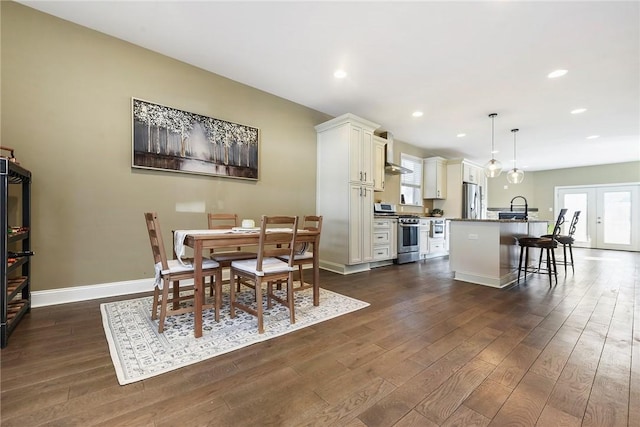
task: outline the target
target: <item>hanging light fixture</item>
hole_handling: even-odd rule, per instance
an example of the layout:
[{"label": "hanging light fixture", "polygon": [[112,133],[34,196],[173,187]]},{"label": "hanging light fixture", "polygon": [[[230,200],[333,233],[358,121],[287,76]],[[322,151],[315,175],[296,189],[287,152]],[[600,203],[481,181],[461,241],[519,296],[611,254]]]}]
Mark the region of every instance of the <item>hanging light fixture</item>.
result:
[{"label": "hanging light fixture", "polygon": [[517,169],[516,162],[516,134],[520,129],[512,129],[511,132],[513,133],[514,147],[513,168],[507,172],[507,182],[514,184],[518,184],[522,182],[524,178],[524,171]]},{"label": "hanging light fixture", "polygon": [[484,168],[484,172],[487,177],[492,178],[499,176],[502,171],[502,164],[497,160],[495,160],[494,155],[495,152],[494,147],[494,119],[497,115],[497,113],[493,113],[488,115],[492,120],[492,138],[491,155],[492,157],[490,161],[485,164]]}]

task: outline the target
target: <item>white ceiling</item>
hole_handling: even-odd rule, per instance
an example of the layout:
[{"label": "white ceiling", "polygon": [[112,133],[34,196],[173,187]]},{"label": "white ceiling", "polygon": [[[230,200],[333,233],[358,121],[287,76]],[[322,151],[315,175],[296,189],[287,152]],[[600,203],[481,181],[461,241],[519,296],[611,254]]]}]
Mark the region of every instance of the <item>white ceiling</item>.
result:
[{"label": "white ceiling", "polygon": [[[517,165],[529,171],[640,160],[640,3],[636,1],[528,2],[506,1],[484,2],[250,2],[178,1],[19,1],[25,5],[127,41],[334,116],[350,112],[380,124],[398,140],[426,148],[434,155],[467,158],[483,164],[491,157],[491,113],[499,113],[495,120],[495,156],[507,169],[512,167],[513,147],[512,128],[517,128]],[[559,68],[570,71],[563,77],[549,80],[546,74]],[[341,67],[349,76],[339,81],[332,74]],[[574,116],[569,111],[582,107],[588,111]],[[421,118],[411,117],[414,110],[425,112]],[[591,135],[600,135],[598,139],[585,139]]]}]

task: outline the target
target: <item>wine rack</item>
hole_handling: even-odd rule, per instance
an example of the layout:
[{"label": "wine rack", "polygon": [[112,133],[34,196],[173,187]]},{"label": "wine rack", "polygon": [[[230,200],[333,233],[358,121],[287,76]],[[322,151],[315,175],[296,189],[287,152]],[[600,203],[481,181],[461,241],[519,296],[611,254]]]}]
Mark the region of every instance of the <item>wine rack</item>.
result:
[{"label": "wine rack", "polygon": [[[0,314],[0,343],[2,348],[6,347],[9,337],[25,314],[31,310],[30,278],[30,271],[33,253],[31,249],[30,234],[31,217],[30,213],[31,185],[31,172],[7,158],[0,158],[0,275],[1,284],[0,297],[1,301]],[[9,224],[10,208],[15,208],[18,218],[12,218],[13,221],[20,221],[21,224],[13,225]],[[10,191],[10,186],[15,186],[16,191]],[[17,202],[20,206],[11,206]]]}]

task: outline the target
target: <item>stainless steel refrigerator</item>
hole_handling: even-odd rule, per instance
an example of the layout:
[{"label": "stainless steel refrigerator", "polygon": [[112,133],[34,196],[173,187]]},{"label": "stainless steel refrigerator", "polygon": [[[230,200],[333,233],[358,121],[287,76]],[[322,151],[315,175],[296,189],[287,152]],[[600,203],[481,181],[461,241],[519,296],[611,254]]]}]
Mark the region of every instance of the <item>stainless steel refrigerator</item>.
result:
[{"label": "stainless steel refrigerator", "polygon": [[482,215],[482,189],[478,184],[463,182],[463,195],[462,218],[471,219],[481,219]]}]

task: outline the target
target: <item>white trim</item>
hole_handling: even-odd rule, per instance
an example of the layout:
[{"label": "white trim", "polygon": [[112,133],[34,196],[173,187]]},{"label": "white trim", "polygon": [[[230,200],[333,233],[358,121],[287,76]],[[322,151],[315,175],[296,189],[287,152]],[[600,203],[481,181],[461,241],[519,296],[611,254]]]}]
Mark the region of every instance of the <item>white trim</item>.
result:
[{"label": "white trim", "polygon": [[154,285],[154,278],[144,279],[126,281],[91,285],[70,287],[50,290],[34,291],[31,294],[31,307],[37,307],[76,302],[109,297],[153,291]]},{"label": "white trim", "polygon": [[[53,305],[77,302],[110,297],[140,293],[149,292],[153,291],[155,278],[149,278],[91,285],[79,286],[49,290],[35,291],[31,292],[31,307],[41,307]],[[229,269],[223,270],[223,281],[229,280]],[[187,285],[193,284],[193,280],[185,280],[180,282]],[[305,265],[303,269],[312,268],[310,265]]]}]

